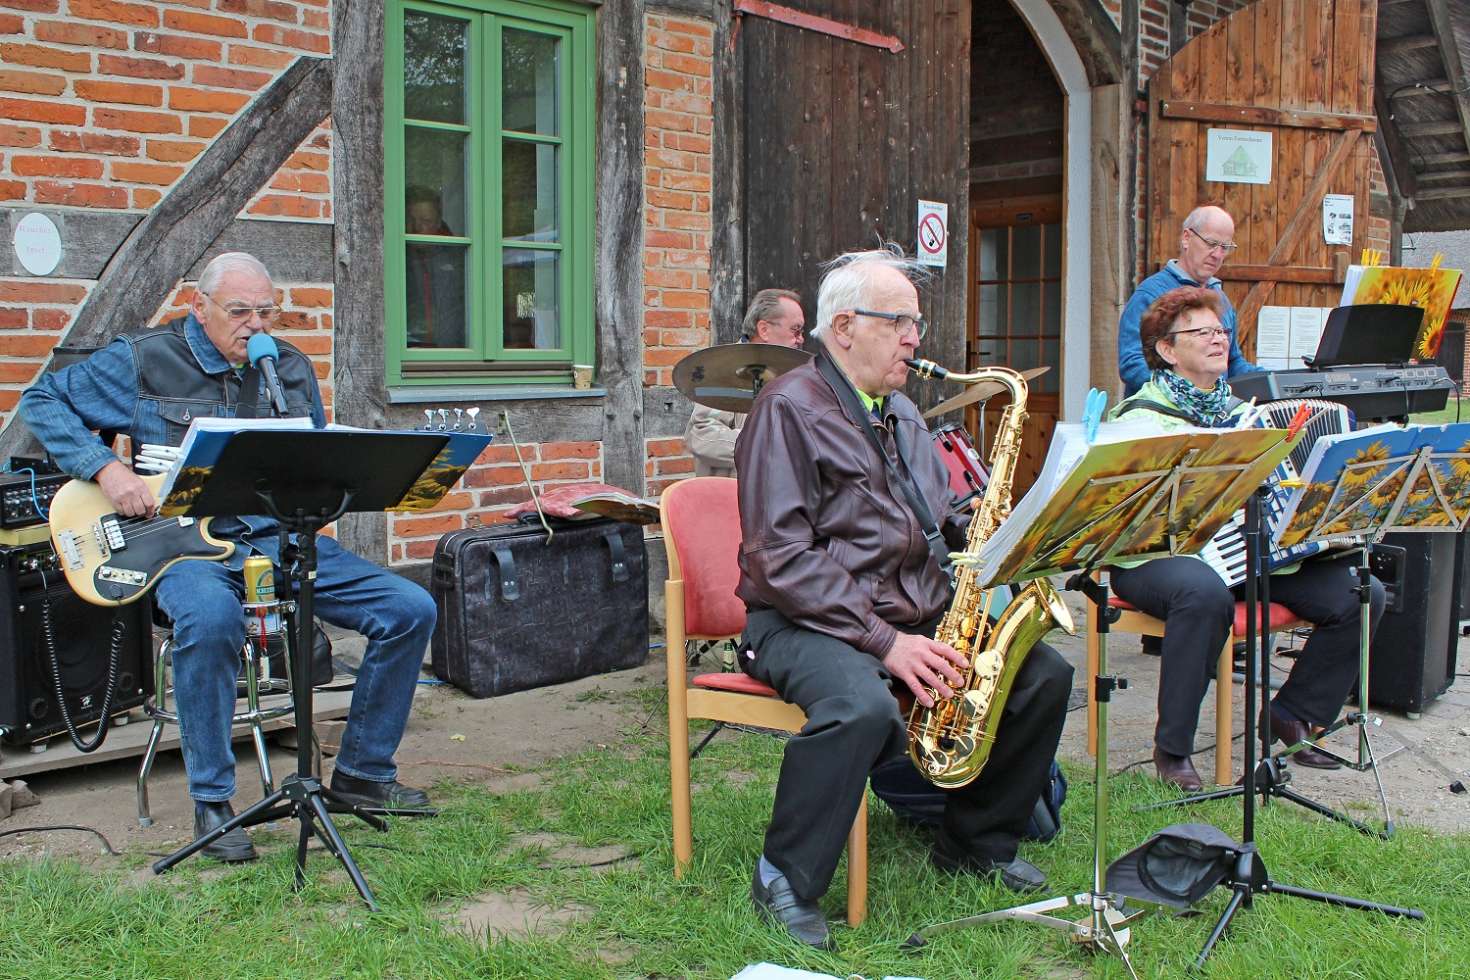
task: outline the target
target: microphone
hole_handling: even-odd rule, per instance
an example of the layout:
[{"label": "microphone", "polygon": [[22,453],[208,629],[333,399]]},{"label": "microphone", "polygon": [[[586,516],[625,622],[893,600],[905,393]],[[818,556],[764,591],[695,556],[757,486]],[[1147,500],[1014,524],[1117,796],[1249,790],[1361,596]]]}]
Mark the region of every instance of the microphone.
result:
[{"label": "microphone", "polygon": [[275,413],[279,417],[286,417],[288,410],[284,394],[276,370],[276,360],[279,353],[279,348],[276,342],[268,333],[258,333],[251,336],[247,343],[247,356],[251,365],[259,370],[265,382],[267,393]]}]

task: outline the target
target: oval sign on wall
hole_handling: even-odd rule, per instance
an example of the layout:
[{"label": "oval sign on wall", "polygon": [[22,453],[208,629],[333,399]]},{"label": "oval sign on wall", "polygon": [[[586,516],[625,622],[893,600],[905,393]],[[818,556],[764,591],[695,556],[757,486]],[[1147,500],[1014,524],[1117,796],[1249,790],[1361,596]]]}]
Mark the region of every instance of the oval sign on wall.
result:
[{"label": "oval sign on wall", "polygon": [[53,220],[45,214],[33,212],[25,215],[16,223],[14,234],[14,248],[18,259],[27,272],[37,276],[46,276],[56,269],[61,259],[61,237]]}]

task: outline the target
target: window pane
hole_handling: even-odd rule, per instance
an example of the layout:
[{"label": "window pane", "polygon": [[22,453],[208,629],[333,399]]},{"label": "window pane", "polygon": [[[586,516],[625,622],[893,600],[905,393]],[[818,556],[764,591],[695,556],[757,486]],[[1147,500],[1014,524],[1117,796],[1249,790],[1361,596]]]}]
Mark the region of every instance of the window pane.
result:
[{"label": "window pane", "polygon": [[1036,337],[1041,331],[1040,283],[1020,283],[1011,287],[1012,295],[1012,307],[1011,336]]},{"label": "window pane", "polygon": [[503,315],[503,345],[509,349],[555,349],[563,346],[560,319],[558,281],[559,256],[557,252],[523,249],[506,249],[503,253],[504,310]]},{"label": "window pane", "polygon": [[466,277],[468,246],[456,244],[441,245],[411,242],[406,244],[406,322],[409,347],[461,348],[466,346],[467,298]]},{"label": "window pane", "polygon": [[526,239],[545,242],[558,240],[557,217],[557,146],[514,140],[505,140],[503,146],[502,234],[505,239]]},{"label": "window pane", "polygon": [[1030,382],[1032,390],[1038,393],[1056,394],[1059,389],[1060,367],[1060,341],[1055,339],[1041,341],[1041,360],[1042,364],[1051,368],[1048,372]]},{"label": "window pane", "polygon": [[411,234],[435,234],[463,236],[467,234],[465,189],[466,185],[465,133],[407,127],[405,135],[405,167],[407,214],[406,230]]},{"label": "window pane", "polygon": [[1013,340],[1009,346],[1008,359],[1002,363],[1016,370],[1022,371],[1039,365],[1039,341],[1029,340]]},{"label": "window pane", "polygon": [[555,37],[508,28],[503,31],[502,49],[503,129],[554,136],[560,127],[557,113],[559,85],[558,72],[561,41]]},{"label": "window pane", "polygon": [[1044,275],[1048,277],[1059,277],[1061,273],[1061,224],[1048,224],[1043,226],[1044,250]]},{"label": "window pane", "polygon": [[1013,243],[1012,277],[1018,279],[1039,277],[1041,273],[1040,252],[1040,227],[1036,225],[1021,225],[1013,228]]},{"label": "window pane", "polygon": [[994,285],[979,286],[979,300],[977,313],[978,323],[978,336],[983,337],[991,337],[1002,333],[1000,325],[1003,311],[1000,305],[1002,287]]},{"label": "window pane", "polygon": [[461,20],[414,11],[405,11],[404,71],[404,110],[406,118],[446,123],[464,123],[465,68],[468,22]]},{"label": "window pane", "polygon": [[1048,282],[1043,285],[1044,293],[1044,310],[1043,333],[1053,336],[1061,336],[1061,287],[1060,282]]},{"label": "window pane", "polygon": [[1001,268],[997,269],[998,242],[1003,242],[1006,229],[981,229],[980,238],[980,254],[978,266],[978,278],[983,281],[1003,278],[1003,263]]}]

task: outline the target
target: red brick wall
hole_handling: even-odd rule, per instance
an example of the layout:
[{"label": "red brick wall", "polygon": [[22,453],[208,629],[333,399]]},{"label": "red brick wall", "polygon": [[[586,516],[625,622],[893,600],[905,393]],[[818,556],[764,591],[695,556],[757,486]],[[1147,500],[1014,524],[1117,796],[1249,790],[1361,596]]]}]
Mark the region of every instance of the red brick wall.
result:
[{"label": "red brick wall", "polygon": [[[156,203],[248,101],[297,55],[330,53],[330,0],[175,0],[171,2],[127,2],[123,0],[0,0],[0,204],[145,211]],[[0,415],[2,425],[93,284],[89,281],[26,277],[0,280]],[[326,126],[313,133],[245,210],[246,215],[328,220],[331,216],[330,131]],[[282,335],[316,357],[330,399],[332,289],[326,285],[288,286],[281,300],[289,308]],[[159,319],[169,318],[182,309],[183,296],[174,296]]]},{"label": "red brick wall", "polygon": [[[671,385],[673,365],[689,353],[711,343],[709,290],[711,211],[713,72],[713,27],[707,21],[663,15],[649,15],[645,21],[645,74],[644,85],[645,136],[644,299],[644,378],[647,385]],[[680,439],[652,439],[647,441],[648,494],[655,496],[668,484],[693,472],[693,464]]]}]

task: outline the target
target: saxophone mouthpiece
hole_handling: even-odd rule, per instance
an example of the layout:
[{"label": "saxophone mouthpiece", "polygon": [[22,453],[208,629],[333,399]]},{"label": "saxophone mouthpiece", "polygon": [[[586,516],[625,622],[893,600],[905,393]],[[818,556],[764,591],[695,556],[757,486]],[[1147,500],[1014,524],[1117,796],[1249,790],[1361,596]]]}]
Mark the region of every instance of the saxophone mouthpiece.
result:
[{"label": "saxophone mouthpiece", "polygon": [[933,378],[943,380],[948,376],[949,371],[929,359],[915,358],[913,359],[905,359],[904,363],[916,372],[920,378],[926,379]]}]

